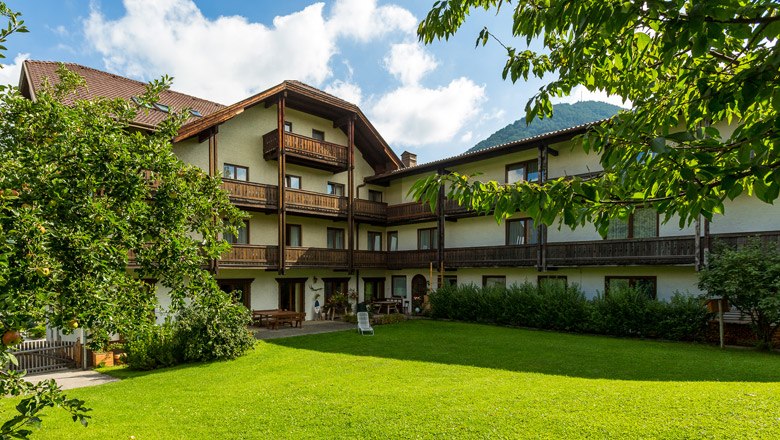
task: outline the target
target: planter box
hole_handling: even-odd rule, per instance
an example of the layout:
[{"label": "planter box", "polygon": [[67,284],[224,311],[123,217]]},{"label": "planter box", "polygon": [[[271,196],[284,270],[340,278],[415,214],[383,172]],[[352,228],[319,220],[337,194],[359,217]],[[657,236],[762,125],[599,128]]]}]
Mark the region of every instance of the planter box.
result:
[{"label": "planter box", "polygon": [[91,365],[94,367],[100,366],[101,364],[104,366],[114,366],[114,355],[113,351],[103,352],[95,352],[93,351],[91,355]]},{"label": "planter box", "polygon": [[722,306],[722,310],[724,313],[730,311],[730,306],[726,299],[720,298],[722,299],[711,299],[707,301],[707,307],[709,312],[714,313],[718,313],[718,302],[721,302]]}]

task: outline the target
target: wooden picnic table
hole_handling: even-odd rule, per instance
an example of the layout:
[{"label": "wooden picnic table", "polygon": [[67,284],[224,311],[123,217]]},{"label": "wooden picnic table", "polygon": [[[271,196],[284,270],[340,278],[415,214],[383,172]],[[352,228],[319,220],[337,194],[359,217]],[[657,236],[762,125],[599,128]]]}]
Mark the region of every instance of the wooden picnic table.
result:
[{"label": "wooden picnic table", "polygon": [[305,313],[292,311],[282,310],[252,310],[253,321],[258,323],[271,329],[277,329],[279,325],[289,324],[292,327],[300,328],[305,318]]},{"label": "wooden picnic table", "polygon": [[378,301],[374,301],[372,304],[376,309],[376,313],[381,314],[383,307],[386,311],[386,314],[390,314],[391,310],[397,313],[400,313],[398,306],[399,302],[395,300],[382,300]]}]

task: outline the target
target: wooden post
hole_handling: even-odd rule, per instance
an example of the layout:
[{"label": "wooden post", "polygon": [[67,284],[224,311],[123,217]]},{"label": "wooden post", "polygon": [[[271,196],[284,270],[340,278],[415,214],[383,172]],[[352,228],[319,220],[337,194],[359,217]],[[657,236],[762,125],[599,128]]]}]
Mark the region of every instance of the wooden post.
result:
[{"label": "wooden post", "polygon": [[[546,226],[539,224],[537,227],[537,271],[546,271]],[[546,178],[547,153],[547,149],[546,145],[540,145],[538,148],[537,163],[537,183],[541,185],[545,176]]]},{"label": "wooden post", "polygon": [[723,298],[718,298],[718,304],[719,326],[719,330],[720,348],[725,348],[724,333],[723,309]]},{"label": "wooden post", "polygon": [[701,216],[697,215],[695,219],[694,230],[694,254],[695,271],[700,271],[702,267],[702,258],[701,233]]},{"label": "wooden post", "polygon": [[[209,176],[213,178],[218,174],[218,149],[217,138],[218,128],[215,127],[211,129],[208,140],[209,142]],[[213,258],[209,263],[209,269],[213,275],[217,273],[219,265],[219,260]],[[215,214],[214,219],[215,224],[221,220]]]},{"label": "wooden post", "polygon": [[[438,262],[437,266],[441,271],[440,276],[443,276],[444,257],[445,253],[444,251],[445,247],[445,217],[446,213],[445,200],[445,191],[443,186],[440,186],[437,201],[437,231],[438,235],[437,258]],[[437,171],[438,175],[443,175],[445,172],[442,168]],[[433,283],[431,280],[431,286]]]},{"label": "wooden post", "polygon": [[711,248],[710,223],[709,219],[704,218],[704,239],[702,257],[702,265],[705,266],[708,264],[708,256],[710,252]]},{"label": "wooden post", "polygon": [[355,116],[354,114],[349,118],[348,125],[348,214],[348,269],[348,273],[352,274],[354,270],[354,212],[353,208],[354,190],[354,134]]},{"label": "wooden post", "polygon": [[286,233],[286,221],[285,190],[286,179],[285,132],[285,110],[286,92],[284,92],[278,97],[277,108],[278,150],[278,239],[279,261],[278,273],[283,275],[285,273]]}]

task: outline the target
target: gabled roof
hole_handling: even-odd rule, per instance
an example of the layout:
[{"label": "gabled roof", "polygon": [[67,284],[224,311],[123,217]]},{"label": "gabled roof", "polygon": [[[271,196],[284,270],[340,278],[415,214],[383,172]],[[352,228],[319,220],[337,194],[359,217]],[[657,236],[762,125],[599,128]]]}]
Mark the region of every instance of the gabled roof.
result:
[{"label": "gabled roof", "polygon": [[591,126],[602,124],[612,118],[599,120],[518,140],[485,148],[480,150],[468,152],[434,161],[379,174],[365,178],[366,183],[386,184],[395,179],[413,175],[432,172],[452,166],[488,159],[515,152],[523,151],[560,142],[566,141],[586,132]]},{"label": "gabled roof", "polygon": [[[63,63],[68,69],[84,78],[86,82],[86,87],[79,88],[74,95],[68,96],[64,103],[69,104],[78,99],[89,99],[98,97],[131,99],[144,93],[146,89],[145,83],[77,64],[71,63]],[[60,63],[56,62],[26,60],[23,65],[19,85],[20,92],[30,99],[35,99],[36,93],[41,90],[45,79],[52,85],[56,85],[59,81],[57,70]],[[205,117],[224,107],[224,105],[171,90],[161,92],[159,99],[160,103],[175,109],[182,109],[187,108],[195,110]],[[139,111],[133,125],[146,129],[153,129],[166,118],[167,113],[155,108],[148,111]],[[202,118],[193,115],[190,121]]]},{"label": "gabled roof", "polygon": [[277,85],[229,106],[223,108],[201,119],[192,120],[183,126],[173,141],[177,142],[193,137],[204,131],[221,124],[239,115],[246,109],[259,104],[275,105],[279,95],[286,94],[286,107],[334,121],[355,116],[355,144],[372,167],[379,172],[394,170],[403,166],[401,161],[364,114],[357,106],[299,81],[287,80]]}]

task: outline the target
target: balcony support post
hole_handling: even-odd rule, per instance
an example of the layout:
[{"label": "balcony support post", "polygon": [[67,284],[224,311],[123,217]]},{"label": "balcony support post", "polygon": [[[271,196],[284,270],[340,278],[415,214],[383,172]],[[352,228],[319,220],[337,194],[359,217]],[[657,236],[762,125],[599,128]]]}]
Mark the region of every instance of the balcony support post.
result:
[{"label": "balcony support post", "polygon": [[[440,186],[438,195],[437,206],[437,219],[438,223],[437,228],[438,237],[437,258],[437,263],[439,285],[443,284],[445,249],[445,217],[446,213],[445,200],[445,190],[443,186]],[[440,176],[446,173],[445,169],[440,169],[436,171]],[[431,290],[433,287],[433,280],[430,280],[431,284]]]},{"label": "balcony support post", "polygon": [[708,259],[711,248],[710,222],[707,218],[705,218],[704,221],[703,234],[704,236],[702,254],[702,268],[708,264]]},{"label": "balcony support post", "polygon": [[[217,141],[218,125],[209,130],[208,138],[209,168],[208,173],[211,178],[215,177],[218,173],[217,169],[218,167],[218,156]],[[215,259],[211,259],[209,263],[209,269],[212,274],[216,274],[219,267],[219,260]],[[215,214],[213,220],[215,224],[221,219]]]},{"label": "balcony support post", "polygon": [[354,273],[354,251],[355,247],[354,226],[354,195],[355,191],[354,184],[354,140],[355,114],[349,116],[348,125],[348,196],[347,214],[348,228],[348,253],[347,264],[348,274]]},{"label": "balcony support post", "polygon": [[[546,255],[547,229],[545,225],[539,224],[537,227],[537,270],[541,272],[546,271],[547,267]],[[537,166],[537,182],[539,185],[543,184],[547,173],[547,167],[548,149],[546,145],[541,145],[538,147]]]},{"label": "balcony support post", "polygon": [[285,192],[286,176],[285,117],[286,91],[279,95],[277,103],[277,122],[278,144],[278,198],[277,202],[278,218],[278,238],[279,260],[278,271],[281,276],[285,273],[286,237],[286,211],[285,200],[286,196]]},{"label": "balcony support post", "polygon": [[697,215],[695,219],[694,228],[694,263],[695,271],[700,271],[702,267],[702,256],[703,254],[701,238],[701,216]]}]

